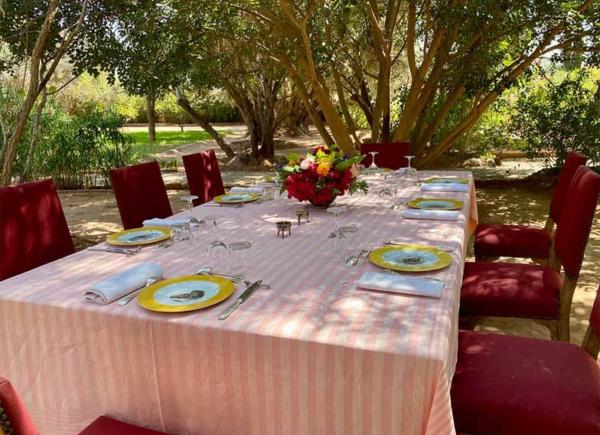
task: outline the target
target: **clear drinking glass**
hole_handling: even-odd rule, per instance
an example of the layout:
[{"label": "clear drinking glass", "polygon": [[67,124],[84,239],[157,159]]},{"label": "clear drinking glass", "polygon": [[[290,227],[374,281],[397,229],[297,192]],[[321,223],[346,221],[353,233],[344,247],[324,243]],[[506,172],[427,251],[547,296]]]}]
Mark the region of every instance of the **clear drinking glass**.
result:
[{"label": "clear drinking glass", "polygon": [[193,205],[193,201],[199,199],[199,197],[195,195],[187,195],[189,196],[184,196],[182,199],[188,202],[188,211],[192,211],[194,206]]},{"label": "clear drinking glass", "polygon": [[414,185],[418,184],[418,174],[416,169],[411,166],[412,159],[416,156],[405,156],[408,162],[408,166],[405,170],[406,177],[410,180],[410,182]]},{"label": "clear drinking glass", "polygon": [[173,233],[173,241],[177,242],[180,241],[190,240],[192,237],[192,230],[190,221],[186,220],[185,222],[179,223],[170,227]]},{"label": "clear drinking glass", "polygon": [[380,152],[372,151],[368,153],[371,155],[372,159],[372,161],[368,168],[369,170],[374,172],[378,170],[379,169],[375,162],[376,157],[379,153]]},{"label": "clear drinking glass", "polygon": [[210,227],[212,227],[213,237],[213,241],[209,243],[208,249],[208,253],[211,258],[215,258],[220,259],[224,258],[227,252],[227,245],[221,240],[219,228],[219,222],[223,219],[223,215],[211,215],[204,218]]},{"label": "clear drinking glass", "polygon": [[228,270],[230,273],[248,275],[247,255],[250,251],[252,244],[246,241],[238,241],[230,243],[227,247],[228,263]]},{"label": "clear drinking glass", "polygon": [[342,213],[346,210],[346,206],[335,206],[327,208],[327,211],[333,214],[334,214],[335,218],[334,225],[334,231],[338,231],[337,230],[339,226],[340,219],[339,218],[341,214]]}]

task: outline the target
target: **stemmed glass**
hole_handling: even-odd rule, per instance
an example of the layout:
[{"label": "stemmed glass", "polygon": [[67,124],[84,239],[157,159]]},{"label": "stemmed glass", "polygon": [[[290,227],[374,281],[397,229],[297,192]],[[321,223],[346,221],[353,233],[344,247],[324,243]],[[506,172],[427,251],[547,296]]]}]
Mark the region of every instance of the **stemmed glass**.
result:
[{"label": "stemmed glass", "polygon": [[341,245],[345,243],[346,235],[340,230],[339,219],[340,215],[347,209],[343,206],[335,206],[333,207],[328,207],[327,211],[334,214],[335,218],[333,231],[329,234],[328,239],[329,245],[335,250]]},{"label": "stemmed glass", "polygon": [[227,251],[227,245],[221,240],[219,232],[219,228],[218,223],[224,217],[221,215],[212,215],[204,218],[207,223],[212,226],[214,239],[208,246],[208,253],[210,257],[219,258],[223,258]]},{"label": "stemmed glass", "polygon": [[384,184],[378,193],[378,196],[383,200],[377,204],[381,205],[385,205],[384,202],[388,201],[392,203],[392,209],[398,192],[398,188],[397,184],[393,180],[393,174],[389,174],[385,173],[384,176]]},{"label": "stemmed glass", "polygon": [[416,168],[411,167],[411,163],[412,159],[416,156],[405,156],[408,162],[408,166],[405,170],[405,174],[408,179],[411,180],[412,184],[417,184],[418,182],[418,174]]},{"label": "stemmed glass", "polygon": [[202,223],[201,222],[191,214],[193,210],[194,207],[192,202],[200,198],[199,197],[195,195],[187,195],[189,196],[185,196],[181,199],[187,201],[188,205],[189,219],[190,223],[195,227]]},{"label": "stemmed glass", "polygon": [[368,168],[370,171],[374,172],[378,170],[379,169],[375,162],[375,157],[380,153],[376,151],[372,151],[368,153],[371,155],[372,159],[372,161]]},{"label": "stemmed glass", "polygon": [[344,212],[347,208],[344,206],[336,206],[332,207],[328,207],[327,211],[334,214],[335,218],[335,225],[334,232],[338,230],[339,226],[339,218],[340,214]]},{"label": "stemmed glass", "polygon": [[188,210],[190,213],[193,209],[193,201],[194,201],[200,198],[199,197],[195,195],[187,195],[189,196],[184,196],[182,199],[188,202]]}]

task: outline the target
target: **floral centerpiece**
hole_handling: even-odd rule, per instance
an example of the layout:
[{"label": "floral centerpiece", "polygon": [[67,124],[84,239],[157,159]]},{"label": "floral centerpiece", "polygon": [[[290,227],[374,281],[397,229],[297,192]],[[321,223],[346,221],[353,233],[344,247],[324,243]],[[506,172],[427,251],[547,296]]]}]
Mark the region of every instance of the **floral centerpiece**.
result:
[{"label": "floral centerpiece", "polygon": [[367,192],[368,188],[366,182],[357,180],[358,171],[357,164],[365,157],[361,155],[353,156],[344,155],[336,146],[327,147],[321,145],[307,153],[305,158],[296,153],[287,154],[288,164],[277,170],[282,182],[282,189],[287,189],[289,199],[293,197],[300,201],[307,201],[316,206],[327,206],[332,203],[337,196],[343,196],[347,191],[351,194],[357,191]]}]

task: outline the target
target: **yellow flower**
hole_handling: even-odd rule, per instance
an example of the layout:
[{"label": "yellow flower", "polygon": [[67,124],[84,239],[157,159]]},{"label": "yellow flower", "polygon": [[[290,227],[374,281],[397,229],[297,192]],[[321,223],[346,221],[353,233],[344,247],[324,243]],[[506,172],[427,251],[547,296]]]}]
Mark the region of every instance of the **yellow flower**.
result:
[{"label": "yellow flower", "polygon": [[318,175],[322,176],[326,176],[328,175],[331,168],[331,163],[327,162],[323,162],[319,164],[316,171]]}]

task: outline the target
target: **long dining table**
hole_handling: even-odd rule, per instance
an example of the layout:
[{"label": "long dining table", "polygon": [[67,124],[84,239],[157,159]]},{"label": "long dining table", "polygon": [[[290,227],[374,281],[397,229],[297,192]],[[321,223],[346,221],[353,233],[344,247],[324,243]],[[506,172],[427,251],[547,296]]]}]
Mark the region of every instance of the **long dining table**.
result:
[{"label": "long dining table", "polygon": [[[472,175],[468,172],[421,172],[420,176],[435,175],[469,177],[471,190],[465,193],[420,192],[417,186],[402,186],[397,196],[406,199],[422,196],[456,198],[466,201],[457,221],[404,219],[401,210],[393,210],[377,195],[382,176],[367,176],[372,191],[339,197],[335,203],[348,206],[339,217],[340,225],[356,224],[360,231],[350,247],[371,249],[390,240],[431,245],[451,249],[452,265],[442,270],[421,274],[445,281],[441,299],[367,291],[357,288],[356,282],[366,270],[381,270],[370,262],[347,269],[344,255],[328,246],[328,235],[334,227],[335,216],[321,209],[310,208],[310,223],[296,224],[295,211],[301,204],[287,197],[241,207],[218,207],[212,202],[180,214],[201,218],[216,214],[223,215],[220,231],[224,242],[250,241],[253,247],[243,261],[250,267],[247,279],[260,279],[271,287],[259,289],[226,320],[218,320],[218,315],[234,298],[207,309],[186,313],[160,313],[148,311],[132,302],[125,306],[96,304],[83,300],[86,287],[136,264],[149,261],[162,265],[166,277],[188,275],[207,264],[223,271],[225,265],[208,257],[207,246],[214,235],[204,227],[193,240],[177,242],[169,248],[147,247],[134,256],[86,250],[0,282],[0,375],[8,378],[20,394],[41,434],[75,434],[97,417],[104,415],[175,434],[230,435],[239,434],[274,435],[455,434],[449,392],[457,355],[459,295],[468,239],[478,219]],[[274,221],[288,218],[294,221],[291,237],[277,238]],[[234,296],[240,295],[245,286],[239,283]]]}]

